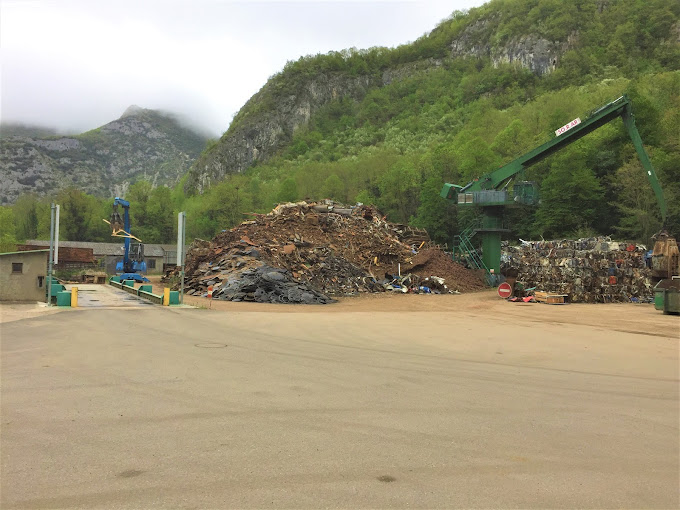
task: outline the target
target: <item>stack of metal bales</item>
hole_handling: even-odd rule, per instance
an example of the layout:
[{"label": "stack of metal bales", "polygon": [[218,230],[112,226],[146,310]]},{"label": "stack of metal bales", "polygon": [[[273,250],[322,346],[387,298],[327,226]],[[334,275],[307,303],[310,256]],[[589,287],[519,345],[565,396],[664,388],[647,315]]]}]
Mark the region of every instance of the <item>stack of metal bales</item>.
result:
[{"label": "stack of metal bales", "polygon": [[572,240],[538,241],[522,241],[520,246],[504,246],[502,256],[502,272],[517,272],[517,281],[523,282],[524,287],[568,296],[567,300],[574,303],[651,302],[653,295],[653,288],[650,278],[651,272],[646,263],[646,247],[642,245],[616,242],[606,237]]}]

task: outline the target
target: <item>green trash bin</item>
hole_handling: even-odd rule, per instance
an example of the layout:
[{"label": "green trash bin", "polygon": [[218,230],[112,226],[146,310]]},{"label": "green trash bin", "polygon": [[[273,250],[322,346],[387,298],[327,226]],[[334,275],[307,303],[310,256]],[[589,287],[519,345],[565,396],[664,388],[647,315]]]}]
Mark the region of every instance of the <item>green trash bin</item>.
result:
[{"label": "green trash bin", "polygon": [[666,288],[662,287],[658,287],[663,281],[657,284],[654,288],[654,306],[656,310],[664,310],[664,300]]},{"label": "green trash bin", "polygon": [[169,296],[169,305],[179,305],[180,303],[179,295],[179,291],[170,291]]},{"label": "green trash bin", "polygon": [[71,291],[61,291],[56,294],[56,302],[57,306],[71,307]]},{"label": "green trash bin", "polygon": [[61,284],[55,283],[54,282],[51,286],[51,294],[52,298],[57,296],[59,292],[61,292],[65,291],[65,286]]},{"label": "green trash bin", "polygon": [[656,310],[661,310],[665,314],[680,314],[680,278],[674,277],[671,279],[665,279],[658,282],[654,289],[654,305]]},{"label": "green trash bin", "polygon": [[663,314],[667,314],[680,315],[680,290],[673,288],[666,288],[665,291],[663,310]]}]

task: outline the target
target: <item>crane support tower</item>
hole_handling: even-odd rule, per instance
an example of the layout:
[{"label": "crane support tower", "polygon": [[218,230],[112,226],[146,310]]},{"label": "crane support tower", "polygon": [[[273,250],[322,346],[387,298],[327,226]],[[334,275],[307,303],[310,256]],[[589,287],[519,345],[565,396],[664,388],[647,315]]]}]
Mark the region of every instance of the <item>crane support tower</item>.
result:
[{"label": "crane support tower", "polygon": [[539,195],[536,182],[516,179],[523,174],[525,169],[541,161],[570,144],[617,118],[621,118],[632,141],[658,202],[664,225],[666,224],[667,208],[662,189],[636,127],[630,99],[624,95],[619,98],[597,109],[582,122],[578,118],[556,131],[556,137],[496,170],[486,174],[463,186],[448,183],[444,184],[440,194],[443,198],[452,200],[462,207],[481,206],[481,226],[475,230],[482,238],[482,260],[487,270],[499,274],[501,253],[501,234],[508,231],[503,226],[503,213],[505,207],[519,205],[538,205]]}]

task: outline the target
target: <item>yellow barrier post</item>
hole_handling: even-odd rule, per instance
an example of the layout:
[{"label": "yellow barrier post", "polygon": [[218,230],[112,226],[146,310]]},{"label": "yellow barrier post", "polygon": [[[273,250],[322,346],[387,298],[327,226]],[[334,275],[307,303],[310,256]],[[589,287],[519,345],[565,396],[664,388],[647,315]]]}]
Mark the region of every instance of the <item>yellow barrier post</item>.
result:
[{"label": "yellow barrier post", "polygon": [[164,288],[163,302],[163,306],[169,306],[170,296],[170,288]]},{"label": "yellow barrier post", "polygon": [[71,290],[71,307],[73,307],[73,308],[78,306],[78,288],[76,287],[72,287]]}]

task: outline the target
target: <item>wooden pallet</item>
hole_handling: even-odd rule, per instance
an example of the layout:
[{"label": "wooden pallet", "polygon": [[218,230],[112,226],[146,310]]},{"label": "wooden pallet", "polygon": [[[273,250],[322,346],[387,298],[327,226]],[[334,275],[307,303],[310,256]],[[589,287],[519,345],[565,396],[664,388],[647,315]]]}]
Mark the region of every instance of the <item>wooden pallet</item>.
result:
[{"label": "wooden pallet", "polygon": [[534,294],[534,298],[537,302],[551,304],[565,304],[565,299],[569,296],[566,294],[557,294],[540,291],[536,291]]}]

